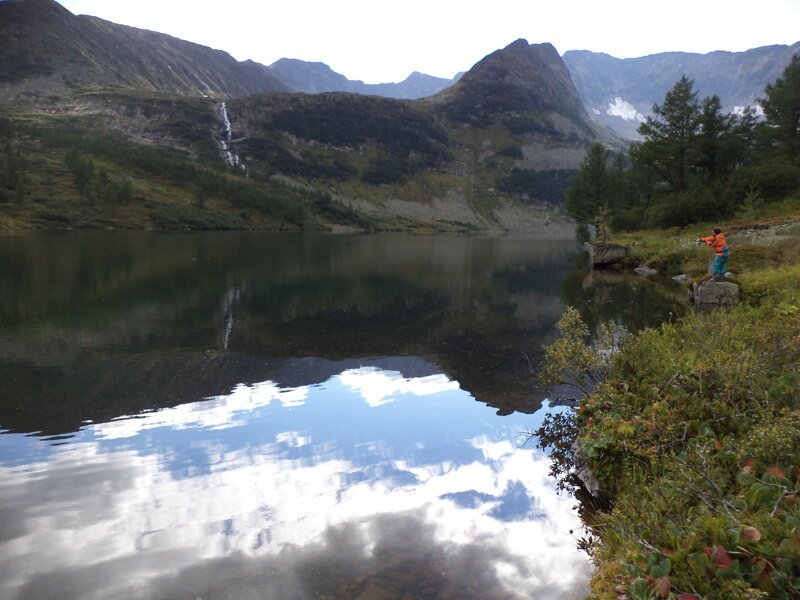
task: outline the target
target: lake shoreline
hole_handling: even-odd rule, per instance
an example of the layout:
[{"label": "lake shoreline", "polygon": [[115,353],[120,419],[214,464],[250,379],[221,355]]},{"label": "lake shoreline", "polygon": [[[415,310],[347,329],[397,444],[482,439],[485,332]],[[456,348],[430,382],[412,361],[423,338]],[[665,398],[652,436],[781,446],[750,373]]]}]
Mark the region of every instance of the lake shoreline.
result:
[{"label": "lake shoreline", "polygon": [[[800,583],[796,540],[800,538],[800,508],[795,498],[800,481],[800,382],[796,367],[800,359],[800,327],[797,316],[800,305],[800,240],[790,227],[787,234],[754,240],[752,235],[733,236],[732,268],[742,289],[743,304],[733,309],[689,315],[659,327],[645,330],[622,345],[604,381],[582,399],[574,417],[583,456],[613,508],[596,516],[593,554],[596,569],[590,599],[646,596],[719,599],[744,598],[759,592],[792,594]],[[686,231],[648,232],[619,236],[633,251],[632,263],[653,265],[669,276],[684,273],[695,279],[705,274],[707,255],[690,242],[707,228],[698,227]],[[735,225],[741,232],[771,230],[768,219]]]}]

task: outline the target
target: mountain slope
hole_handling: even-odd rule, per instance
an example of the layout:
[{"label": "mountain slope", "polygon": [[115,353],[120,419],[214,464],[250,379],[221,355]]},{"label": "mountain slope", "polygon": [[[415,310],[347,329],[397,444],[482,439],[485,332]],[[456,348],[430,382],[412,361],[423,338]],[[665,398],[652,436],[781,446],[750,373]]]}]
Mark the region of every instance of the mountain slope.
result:
[{"label": "mountain slope", "polygon": [[[556,171],[556,179],[568,178],[565,172],[577,169],[588,147],[597,142],[617,146],[619,140],[592,121],[585,110],[567,69],[554,47],[549,44],[530,44],[523,38],[487,56],[466,73],[457,84],[430,98],[421,101],[452,126],[462,139],[468,131],[485,132],[480,142],[484,147],[488,144],[497,156],[502,177],[516,180],[512,187],[516,193],[525,194],[524,187],[539,185],[529,171]],[[511,163],[499,157],[514,158]],[[566,181],[562,181],[560,185],[562,192]]]},{"label": "mountain slope", "polygon": [[[239,132],[233,142],[247,161],[259,163],[272,172],[279,168],[318,173],[327,172],[332,164],[350,164],[349,172],[372,184],[392,184],[402,182],[415,173],[434,171],[479,174],[489,188],[507,177],[513,168],[532,170],[576,170],[588,146],[597,141],[615,141],[599,129],[586,114],[565,65],[551,44],[530,45],[524,40],[519,40],[479,61],[457,84],[432,97],[414,101],[393,100],[338,93],[310,95],[263,95],[231,102],[230,109]],[[337,167],[340,179],[347,179],[348,170]]]},{"label": "mountain slope", "polygon": [[456,85],[440,94],[437,102],[440,108],[448,117],[457,122],[484,126],[501,116],[516,113],[539,111],[560,114],[579,126],[590,123],[566,67],[553,46],[549,44],[529,45],[526,40],[521,39],[500,50],[493,52],[470,69]]},{"label": "mountain slope", "polygon": [[326,64],[319,62],[310,62],[297,59],[282,58],[269,66],[288,86],[297,91],[309,93],[336,92],[346,92],[402,99],[413,99],[431,96],[456,82],[461,74],[452,79],[439,78],[417,72],[413,73],[402,82],[396,83],[367,84],[359,80],[352,80],[334,71]]},{"label": "mountain slope", "polygon": [[274,91],[288,91],[288,87],[268,68],[252,61],[238,62],[227,53],[158,33],[115,24],[98,18],[74,15],[52,0],[8,0],[0,4],[0,98],[40,96],[63,92],[75,87],[128,87],[143,91],[158,91],[185,95],[238,96]]},{"label": "mountain slope", "polygon": [[665,94],[681,76],[686,75],[694,80],[700,97],[717,95],[721,98],[724,109],[731,112],[739,108],[754,104],[766,85],[779,77],[793,55],[800,52],[800,42],[790,46],[774,45],[738,52],[717,51],[706,54],[675,52],[663,53],[636,58],[620,59],[606,54],[587,51],[567,51],[563,58],[587,110],[596,121],[626,136],[635,137],[637,127],[651,111],[653,104],[662,102]]},{"label": "mountain slope", "polygon": [[[587,117],[563,61],[550,44],[530,45],[522,39],[480,61],[455,85],[428,99],[402,100],[347,93],[277,93],[269,68],[253,63],[237,63],[228,54],[158,34],[126,27],[89,17],[75,17],[50,0],[17,0],[0,4],[0,32],[15,38],[0,45],[1,97],[16,133],[0,166],[16,169],[0,178],[11,183],[0,194],[14,203],[0,206],[16,222],[94,226],[313,228],[332,226],[367,229],[552,231],[559,228],[552,214],[589,146],[596,141],[615,143]],[[260,86],[269,88],[270,93],[251,93]]]},{"label": "mountain slope", "polygon": [[590,144],[597,142],[616,143],[613,137],[601,131],[587,116],[563,62],[550,44],[530,45],[523,39],[481,60],[455,85],[434,96],[412,101],[344,93],[298,94],[267,94],[234,100],[228,105],[235,132],[230,145],[254,172],[325,186],[350,207],[369,213],[379,212],[401,218],[421,218],[441,223],[457,223],[473,229],[515,229],[527,221],[523,213],[532,206],[557,205]]}]

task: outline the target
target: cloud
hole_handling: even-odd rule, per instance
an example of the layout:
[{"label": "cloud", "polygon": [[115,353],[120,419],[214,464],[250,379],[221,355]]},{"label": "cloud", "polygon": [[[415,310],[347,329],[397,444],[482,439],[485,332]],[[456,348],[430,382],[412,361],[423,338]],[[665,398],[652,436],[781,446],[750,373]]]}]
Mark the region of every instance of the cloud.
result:
[{"label": "cloud", "polygon": [[[399,582],[452,590],[459,598],[486,597],[491,588],[521,597],[562,598],[571,590],[582,590],[588,577],[588,562],[565,531],[581,527],[569,498],[556,497],[547,473],[547,458],[525,448],[500,453],[488,441],[494,461],[456,466],[445,463],[412,469],[417,477],[400,486],[390,479],[350,478],[361,468],[345,460],[323,460],[310,463],[287,460],[251,449],[240,451],[216,470],[186,479],[173,479],[159,455],[139,456],[132,452],[99,453],[96,443],[59,447],[49,462],[31,465],[26,469],[0,468],[0,504],[11,523],[0,546],[0,596],[11,598],[203,598],[244,597],[260,589],[259,598],[310,598],[335,584],[360,593],[369,582],[394,581],[392,589],[405,590]],[[478,500],[468,505],[456,502],[452,495],[471,491]],[[473,597],[465,592],[467,583],[476,590]]]},{"label": "cloud", "polygon": [[[437,539],[436,524],[428,521],[423,511],[418,510],[394,515],[377,515],[362,522],[329,526],[316,542],[301,547],[293,546],[278,554],[253,556],[238,552],[225,556],[205,559],[173,572],[165,572],[143,585],[129,578],[126,587],[118,591],[131,600],[166,598],[174,600],[253,598],[268,600],[302,600],[321,597],[371,597],[391,599],[418,594],[420,585],[424,585],[431,597],[447,596],[467,600],[501,596],[510,600],[580,598],[585,591],[582,585],[569,578],[554,577],[545,564],[527,563],[490,539],[480,539],[468,544],[447,543]],[[154,561],[175,558],[167,555],[133,557],[80,567],[70,572],[59,570],[34,578],[20,590],[20,598],[58,598],[68,600],[93,597],[93,588],[85,583],[114,579],[125,571],[135,572],[154,567]],[[540,582],[514,590],[507,589],[502,579],[521,574],[526,580]]]},{"label": "cloud", "polygon": [[247,414],[255,409],[267,406],[275,399],[285,408],[302,406],[308,396],[308,387],[282,388],[272,381],[268,381],[250,386],[244,385],[237,386],[231,394],[213,398],[200,402],[182,404],[178,406],[138,415],[134,417],[124,416],[109,422],[95,425],[93,429],[99,438],[109,440],[134,437],[144,431],[159,428],[185,429],[196,428],[225,429],[239,426],[246,422]]},{"label": "cloud", "polygon": [[459,382],[450,380],[445,374],[439,374],[422,377],[405,378],[400,372],[382,370],[375,367],[360,367],[362,368],[348,370],[340,374],[338,378],[344,385],[360,394],[369,406],[376,407],[393,401],[397,395],[410,394],[417,396],[427,396],[460,389]]},{"label": "cloud", "polygon": [[[760,117],[764,117],[765,114],[763,108],[760,103],[755,103],[753,107],[755,111],[756,116]],[[734,114],[740,116],[744,115],[745,110],[750,107],[744,106],[734,106],[732,112]]]},{"label": "cloud", "polygon": [[[514,427],[523,421],[495,418],[491,410],[473,401],[444,375],[410,378],[372,367],[347,370],[320,387],[281,388],[272,382],[237,387],[228,395],[109,423],[88,425],[70,444],[49,447],[46,457],[33,453],[26,464],[0,466],[0,597],[97,600],[112,597],[152,600],[163,598],[311,598],[337,590],[349,598],[365,593],[392,598],[425,587],[460,598],[512,597],[561,598],[584,591],[590,566],[568,532],[581,527],[572,498],[556,496],[545,454],[513,443]],[[337,419],[343,405],[349,407],[343,418],[360,420],[350,429]],[[428,403],[403,406],[400,399],[429,396]],[[340,426],[347,442],[327,430]],[[395,419],[408,419],[399,437]],[[437,409],[461,406],[458,416]],[[395,399],[391,410],[371,410]],[[419,412],[428,404],[438,411]],[[536,415],[524,420],[535,427]]]}]

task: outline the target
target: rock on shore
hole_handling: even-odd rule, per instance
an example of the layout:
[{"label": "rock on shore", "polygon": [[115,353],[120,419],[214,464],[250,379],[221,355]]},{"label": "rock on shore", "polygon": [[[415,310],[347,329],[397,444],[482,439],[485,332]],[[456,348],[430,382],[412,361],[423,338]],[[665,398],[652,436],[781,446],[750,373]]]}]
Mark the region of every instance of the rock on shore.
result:
[{"label": "rock on shore", "polygon": [[739,300],[739,286],[730,282],[706,281],[698,284],[694,284],[690,296],[696,306],[702,308],[731,307],[735,306]]}]

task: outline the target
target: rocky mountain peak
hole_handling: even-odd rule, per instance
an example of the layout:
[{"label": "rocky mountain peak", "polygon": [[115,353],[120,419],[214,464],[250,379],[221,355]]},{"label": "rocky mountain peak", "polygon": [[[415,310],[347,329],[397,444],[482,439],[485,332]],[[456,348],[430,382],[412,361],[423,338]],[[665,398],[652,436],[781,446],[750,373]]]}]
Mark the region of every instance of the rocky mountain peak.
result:
[{"label": "rocky mountain peak", "polygon": [[572,121],[588,122],[588,118],[565,65],[555,48],[550,43],[530,44],[524,39],[518,39],[507,46],[490,54],[476,64],[463,76],[458,84],[440,94],[436,101],[441,103],[445,112],[454,120],[479,125],[486,125],[504,114],[531,113],[542,114],[549,111],[562,115]]},{"label": "rocky mountain peak", "polygon": [[491,83],[540,93],[547,92],[556,92],[560,99],[564,96],[573,96],[577,99],[567,68],[555,48],[550,43],[530,44],[524,39],[519,39],[504,48],[490,54],[476,64],[462,78],[464,85],[483,85]]}]

